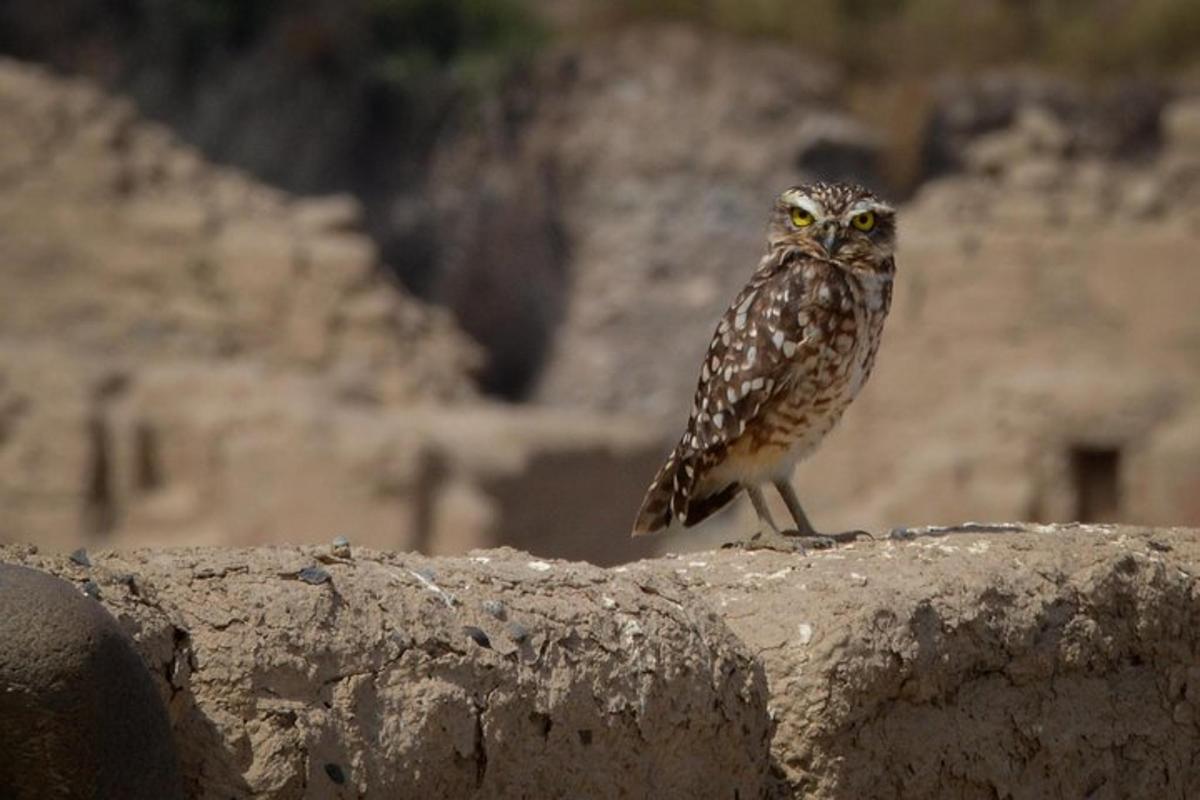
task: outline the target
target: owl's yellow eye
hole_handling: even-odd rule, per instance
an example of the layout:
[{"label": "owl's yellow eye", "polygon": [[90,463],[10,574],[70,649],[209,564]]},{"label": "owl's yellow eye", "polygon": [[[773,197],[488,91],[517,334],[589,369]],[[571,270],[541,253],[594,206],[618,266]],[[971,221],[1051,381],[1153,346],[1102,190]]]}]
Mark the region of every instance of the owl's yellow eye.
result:
[{"label": "owl's yellow eye", "polygon": [[792,207],[790,214],[792,223],[798,227],[805,227],[811,225],[814,221],[814,217],[810,212],[798,207]]},{"label": "owl's yellow eye", "polygon": [[874,212],[870,211],[865,211],[854,216],[851,221],[853,226],[860,231],[867,232],[874,228],[876,221]]}]

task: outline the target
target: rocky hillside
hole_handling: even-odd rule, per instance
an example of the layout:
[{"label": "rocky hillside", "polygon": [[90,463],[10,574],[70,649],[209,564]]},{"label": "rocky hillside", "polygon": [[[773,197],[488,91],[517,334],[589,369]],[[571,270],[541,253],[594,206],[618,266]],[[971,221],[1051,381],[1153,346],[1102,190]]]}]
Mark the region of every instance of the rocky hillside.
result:
[{"label": "rocky hillside", "polygon": [[361,233],[359,207],[347,196],[298,201],[230,170],[214,167],[161,126],[140,120],[128,102],[111,98],[84,83],[53,78],[34,68],[3,61],[0,68],[0,173],[3,177],[0,292],[6,299],[0,335],[13,348],[49,342],[95,366],[146,365],[177,359],[216,361],[256,360],[269,367],[320,373],[339,367],[343,393],[378,401],[469,397],[472,351],[445,316],[383,284],[374,245]]},{"label": "rocky hillside", "polygon": [[[629,511],[591,494],[605,487],[633,499],[658,453],[636,426],[624,421],[478,407],[471,373],[478,354],[445,313],[417,301],[385,280],[375,245],[362,233],[357,205],[349,198],[295,199],[228,168],[214,167],[161,126],[141,120],[126,102],[27,66],[0,62],[0,349],[0,539],[69,546],[98,541],[212,542],[323,541],[350,527],[375,544],[444,552],[505,541],[530,519],[570,521],[577,535],[556,537],[550,552],[602,559],[612,550],[594,531],[623,527]],[[589,479],[562,484],[563,460]]]},{"label": "rocky hillside", "polygon": [[632,542],[621,534],[660,454],[659,435],[642,420],[587,411],[502,406],[478,399],[473,374],[481,359],[445,311],[418,301],[388,281],[374,242],[362,232],[356,202],[343,196],[298,199],[207,161],[160,125],[143,120],[122,99],[28,66],[0,61],[0,171],[7,191],[0,191],[0,426],[0,539],[70,549],[81,544],[322,542],[350,529],[362,543],[443,554],[508,543],[544,554],[608,562],[648,555],[663,542]]}]

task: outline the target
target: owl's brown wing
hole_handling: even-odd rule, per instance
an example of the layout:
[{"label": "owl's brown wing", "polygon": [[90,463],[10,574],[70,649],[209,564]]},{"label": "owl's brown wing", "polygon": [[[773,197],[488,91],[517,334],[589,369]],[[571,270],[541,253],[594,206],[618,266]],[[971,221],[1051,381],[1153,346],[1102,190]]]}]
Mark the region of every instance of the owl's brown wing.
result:
[{"label": "owl's brown wing", "polygon": [[788,388],[791,371],[786,363],[798,345],[782,327],[782,303],[802,296],[803,286],[788,280],[782,260],[766,258],[720,319],[702,363],[691,413],[683,436],[650,485],[634,526],[634,535],[652,532],[668,525],[673,515],[687,525],[694,524],[724,506],[740,491],[740,486],[709,487],[703,494],[696,490],[710,468],[721,461],[729,445],[745,433],[746,426],[761,412],[765,402]]},{"label": "owl's brown wing", "polygon": [[676,466],[671,489],[671,512],[686,525],[696,524],[732,499],[740,487],[713,484],[705,479],[711,469],[725,458],[730,447],[743,437],[753,435],[762,416],[780,396],[790,392],[804,362],[815,354],[810,277],[813,271],[804,269],[807,259],[800,254],[764,264],[724,314],[711,341],[702,368],[687,429],[674,454]]}]

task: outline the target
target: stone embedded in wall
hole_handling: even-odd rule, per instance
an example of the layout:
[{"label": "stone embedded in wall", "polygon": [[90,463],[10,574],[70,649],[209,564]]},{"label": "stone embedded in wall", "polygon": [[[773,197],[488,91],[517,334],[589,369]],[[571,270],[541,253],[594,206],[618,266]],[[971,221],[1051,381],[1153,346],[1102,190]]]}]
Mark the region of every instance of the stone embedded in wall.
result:
[{"label": "stone embedded in wall", "polygon": [[71,578],[83,578],[79,584],[27,567],[0,563],[0,715],[0,746],[6,755],[0,762],[0,795],[9,800],[36,800],[53,797],[109,797],[183,800],[179,765],[165,707],[146,664],[135,650],[130,631],[124,628],[95,600],[102,592],[78,563],[58,570]]}]

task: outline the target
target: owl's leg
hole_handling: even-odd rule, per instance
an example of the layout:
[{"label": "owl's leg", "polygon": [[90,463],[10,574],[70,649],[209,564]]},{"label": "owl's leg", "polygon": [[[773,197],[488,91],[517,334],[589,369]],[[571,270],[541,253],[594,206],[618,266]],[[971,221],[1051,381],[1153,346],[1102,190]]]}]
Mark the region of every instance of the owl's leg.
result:
[{"label": "owl's leg", "polygon": [[779,530],[772,518],[765,498],[761,490],[757,487],[746,487],[746,491],[750,498],[760,522],[764,525],[766,529],[773,533],[778,534]]},{"label": "owl's leg", "polygon": [[798,552],[803,554],[805,549],[795,536],[788,536],[781,532],[773,520],[761,489],[756,486],[746,486],[745,488],[763,528],[748,539],[730,543],[725,547],[737,547],[750,550],[768,549],[791,553]]},{"label": "owl's leg", "polygon": [[773,483],[787,506],[796,526],[795,531],[788,531],[783,534],[812,539],[815,546],[820,547],[829,547],[837,543],[846,543],[855,541],[861,535],[871,536],[868,532],[858,530],[832,534],[822,534],[814,528],[804,511],[794,488],[789,481],[781,479]]},{"label": "owl's leg", "polygon": [[812,525],[804,511],[794,488],[787,480],[778,480],[773,483],[783,499],[796,525],[796,532],[802,536],[812,537],[820,535]]}]

